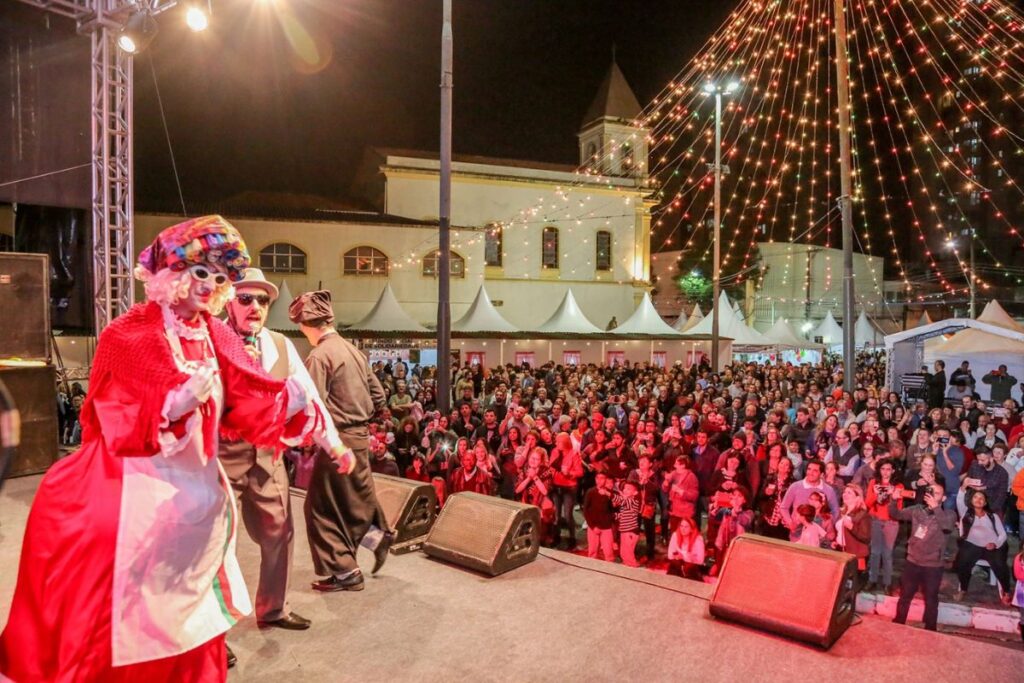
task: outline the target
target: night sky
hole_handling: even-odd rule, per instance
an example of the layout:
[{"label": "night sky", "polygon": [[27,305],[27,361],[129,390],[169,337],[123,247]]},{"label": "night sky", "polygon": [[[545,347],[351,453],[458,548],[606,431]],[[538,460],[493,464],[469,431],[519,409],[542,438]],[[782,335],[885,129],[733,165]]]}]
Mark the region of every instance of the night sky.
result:
[{"label": "night sky", "polygon": [[[184,30],[180,13],[163,15],[157,40],[136,61],[136,153],[137,199],[141,209],[178,206],[178,195],[150,67],[155,69],[186,202],[197,207],[248,191],[297,192],[344,200],[351,177],[366,145],[438,150],[441,0],[215,0],[211,27],[201,35]],[[575,134],[616,49],[618,63],[644,105],[684,66],[737,3],[729,0],[454,0],[454,152],[575,164],[578,160]]]}]

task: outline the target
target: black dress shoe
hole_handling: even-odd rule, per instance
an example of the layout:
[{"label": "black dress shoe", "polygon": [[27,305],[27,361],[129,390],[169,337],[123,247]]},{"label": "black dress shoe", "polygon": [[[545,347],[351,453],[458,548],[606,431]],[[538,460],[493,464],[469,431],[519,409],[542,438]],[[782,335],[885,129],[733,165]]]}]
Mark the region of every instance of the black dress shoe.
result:
[{"label": "black dress shoe", "polygon": [[310,627],[311,621],[300,616],[293,612],[277,620],[258,620],[258,626],[262,628],[269,627],[275,627],[290,630],[305,630]]},{"label": "black dress shoe", "polygon": [[361,573],[355,573],[343,579],[339,579],[333,575],[325,579],[317,581],[312,584],[312,589],[322,592],[353,591],[360,591],[364,589],[364,580]]},{"label": "black dress shoe", "polygon": [[227,668],[233,668],[237,663],[237,658],[229,646],[226,646],[226,658]]},{"label": "black dress shoe", "polygon": [[385,532],[374,551],[375,561],[371,574],[376,574],[384,565],[387,558],[394,539],[394,534],[390,532]]}]

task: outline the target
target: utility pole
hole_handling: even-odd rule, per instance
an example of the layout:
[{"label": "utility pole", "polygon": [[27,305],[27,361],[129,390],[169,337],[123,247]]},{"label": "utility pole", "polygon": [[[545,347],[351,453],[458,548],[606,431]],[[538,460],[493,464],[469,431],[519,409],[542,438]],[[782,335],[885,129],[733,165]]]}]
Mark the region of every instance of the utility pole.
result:
[{"label": "utility pole", "polygon": [[715,93],[715,156],[714,179],[714,223],[713,238],[714,242],[713,261],[713,293],[712,316],[712,372],[719,372],[720,320],[719,301],[721,292],[720,247],[721,215],[721,182],[722,174],[721,151],[721,117],[722,95],[721,90],[716,88]]},{"label": "utility pole", "polygon": [[439,411],[447,415],[451,404],[451,375],[450,328],[451,324],[450,301],[450,264],[451,178],[452,95],[453,89],[453,51],[452,0],[442,0],[443,8],[440,121],[439,226],[439,250],[437,262],[438,292],[437,335],[438,390],[436,398]]},{"label": "utility pole", "polygon": [[840,157],[841,194],[838,201],[841,214],[843,261],[843,326],[844,390],[853,393],[855,386],[854,377],[855,373],[854,286],[853,252],[851,135],[849,84],[849,64],[847,50],[847,31],[843,0],[835,0],[835,27]]},{"label": "utility pole", "polygon": [[969,294],[970,298],[969,307],[969,316],[972,320],[976,318],[976,288],[975,265],[975,231],[973,227],[967,230],[970,245],[969,258],[970,273],[969,274]]}]

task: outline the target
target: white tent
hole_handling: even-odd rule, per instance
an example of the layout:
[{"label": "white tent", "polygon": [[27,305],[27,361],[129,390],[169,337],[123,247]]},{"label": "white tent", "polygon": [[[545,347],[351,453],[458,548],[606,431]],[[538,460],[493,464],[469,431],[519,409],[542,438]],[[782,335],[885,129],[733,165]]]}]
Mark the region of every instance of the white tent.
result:
[{"label": "white tent", "polygon": [[[744,324],[733,311],[724,292],[722,292],[719,302],[719,333],[721,337],[728,337],[733,339],[733,347],[735,351],[741,351],[745,348],[770,348],[776,345],[760,333]],[[685,333],[691,335],[700,334],[711,335],[713,315],[709,314]]]},{"label": "white tent", "polygon": [[1010,317],[997,301],[991,300],[976,320],[1012,333],[1008,336],[976,328],[959,330],[950,337],[938,336],[928,340],[924,345],[923,362],[930,366],[939,358],[945,362],[948,373],[965,361],[969,361],[977,381],[975,391],[986,401],[990,396],[990,387],[981,381],[982,377],[1002,364],[1007,365],[1009,374],[1024,382],[1024,328]]},{"label": "white tent", "polygon": [[286,281],[282,281],[279,290],[279,297],[271,306],[266,320],[265,327],[272,330],[281,332],[292,331],[296,331],[300,328],[288,318],[288,309],[294,297],[291,293]]},{"label": "white tent", "polygon": [[768,339],[780,347],[785,348],[801,349],[824,350],[824,345],[803,339],[785,319],[780,317],[775,323],[764,335]]},{"label": "white tent", "polygon": [[927,311],[925,310],[911,327],[912,328],[921,327],[927,325],[932,324],[933,321],[930,317]]},{"label": "white tent", "polygon": [[880,346],[884,340],[884,336],[874,323],[868,319],[866,313],[862,310],[855,324],[854,335],[856,348],[870,347]]},{"label": "white tent", "polygon": [[816,328],[809,333],[809,338],[813,340],[820,337],[823,343],[827,346],[833,348],[842,346],[843,342],[843,331],[829,310],[825,318],[820,322]]},{"label": "white tent", "polygon": [[678,317],[671,327],[675,330],[681,332],[683,331],[688,323],[688,317],[686,314],[684,309],[680,308],[680,312]]},{"label": "white tent", "polygon": [[615,335],[648,335],[671,336],[681,336],[681,333],[664,322],[653,306],[649,293],[645,293],[642,300],[632,315],[625,321],[609,332]]},{"label": "white tent", "polygon": [[505,332],[518,332],[517,328],[506,320],[494,307],[483,285],[481,285],[471,305],[463,316],[452,324],[451,329],[455,332],[482,333]]},{"label": "white tent", "polygon": [[[903,373],[917,372],[922,364],[930,366],[937,360],[944,360],[948,373],[966,359],[970,362],[978,380],[975,390],[986,400],[990,395],[990,387],[981,381],[982,377],[1002,364],[1007,366],[1009,374],[1024,381],[1024,331],[999,306],[990,304],[978,319],[947,319],[894,334],[885,336],[886,349],[891,360],[887,367],[887,385],[899,388]],[[1012,389],[1012,395],[1020,401],[1019,387]]]},{"label": "white tent", "polygon": [[346,331],[396,332],[427,332],[428,330],[410,317],[399,304],[389,284],[386,284],[384,289],[371,311],[362,319],[353,325],[348,327]]},{"label": "white tent", "polygon": [[604,332],[587,319],[579,307],[570,288],[566,293],[558,307],[548,320],[535,330],[547,334],[600,334]]},{"label": "white tent", "polygon": [[675,328],[684,333],[687,333],[699,324],[704,319],[704,315],[701,310],[699,304],[695,304],[694,308],[685,324],[680,328]]}]

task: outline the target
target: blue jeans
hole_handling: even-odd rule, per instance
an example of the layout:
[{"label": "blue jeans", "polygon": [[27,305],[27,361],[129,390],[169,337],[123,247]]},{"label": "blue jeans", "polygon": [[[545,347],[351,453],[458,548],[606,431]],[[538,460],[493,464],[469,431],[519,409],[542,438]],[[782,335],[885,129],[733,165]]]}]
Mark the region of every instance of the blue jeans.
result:
[{"label": "blue jeans", "polygon": [[882,583],[887,587],[891,584],[893,569],[893,551],[899,529],[898,521],[872,519],[869,564],[869,581],[875,583],[879,581],[879,570],[881,564]]},{"label": "blue jeans", "polygon": [[561,540],[561,530],[567,527],[569,532],[569,548],[575,547],[577,543],[576,536],[576,525],[574,515],[574,509],[576,501],[576,487],[570,487],[552,486],[549,492],[549,496],[554,504],[556,516],[554,538],[556,546]]}]

